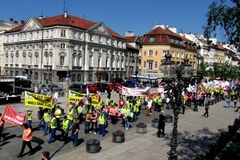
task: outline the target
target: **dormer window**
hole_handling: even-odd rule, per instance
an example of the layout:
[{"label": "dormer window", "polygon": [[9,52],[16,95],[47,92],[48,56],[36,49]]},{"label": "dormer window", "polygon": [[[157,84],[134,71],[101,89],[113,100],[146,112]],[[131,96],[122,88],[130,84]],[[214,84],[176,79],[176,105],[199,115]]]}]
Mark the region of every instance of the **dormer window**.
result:
[{"label": "dormer window", "polygon": [[149,40],[149,42],[154,42],[155,40],[155,36],[151,36]]}]

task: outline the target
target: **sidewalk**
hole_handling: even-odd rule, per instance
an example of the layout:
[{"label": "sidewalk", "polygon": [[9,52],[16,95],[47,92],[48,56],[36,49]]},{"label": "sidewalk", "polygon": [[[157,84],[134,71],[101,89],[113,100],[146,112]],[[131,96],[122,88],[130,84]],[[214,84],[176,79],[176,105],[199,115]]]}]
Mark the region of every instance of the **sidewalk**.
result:
[{"label": "sidewalk", "polygon": [[[125,134],[126,139],[124,143],[113,143],[111,136],[105,138],[101,141],[101,145],[102,149],[99,153],[91,154],[86,152],[86,148],[81,145],[79,149],[74,150],[56,157],[51,158],[54,160],[73,160],[77,159],[92,160],[126,160],[137,160],[141,159],[148,160],[168,160],[168,155],[167,153],[170,149],[169,143],[171,138],[170,134],[172,130],[172,124],[166,124],[166,134],[167,134],[165,138],[157,138],[155,135],[157,129],[152,127],[148,125],[148,134],[139,134],[135,133],[135,127]],[[189,110],[185,115],[179,114],[178,132],[179,130],[178,140],[179,144],[177,149],[179,154],[178,159],[189,160],[194,158],[198,154],[206,152],[208,148],[208,145],[215,142],[221,130],[227,129],[228,125],[232,125],[235,119],[238,118],[239,114],[235,112],[233,108],[227,109],[222,106],[226,103],[223,101],[209,107],[210,118],[205,118],[201,116],[204,112],[204,107],[199,107],[199,112],[194,112]]]}]

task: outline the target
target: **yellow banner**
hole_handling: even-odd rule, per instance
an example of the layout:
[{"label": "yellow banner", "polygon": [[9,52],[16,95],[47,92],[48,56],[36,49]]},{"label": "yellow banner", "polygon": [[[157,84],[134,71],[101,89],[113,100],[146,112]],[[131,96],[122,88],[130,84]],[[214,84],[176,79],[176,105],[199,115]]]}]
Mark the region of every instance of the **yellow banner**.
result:
[{"label": "yellow banner", "polygon": [[25,91],[25,106],[29,106],[38,107],[47,108],[51,109],[53,104],[53,100],[52,96],[47,96],[39,94],[37,94]]},{"label": "yellow banner", "polygon": [[69,90],[68,99],[69,104],[71,102],[79,102],[85,95],[86,97],[86,94],[77,92],[72,90]]},{"label": "yellow banner", "polygon": [[91,96],[92,100],[92,105],[98,105],[99,103],[98,97],[94,95]]}]

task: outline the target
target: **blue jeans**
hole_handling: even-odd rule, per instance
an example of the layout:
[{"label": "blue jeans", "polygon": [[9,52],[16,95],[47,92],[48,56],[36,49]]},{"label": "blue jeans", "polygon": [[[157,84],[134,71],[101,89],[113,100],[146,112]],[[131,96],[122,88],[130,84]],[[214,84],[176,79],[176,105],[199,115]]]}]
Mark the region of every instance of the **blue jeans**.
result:
[{"label": "blue jeans", "polygon": [[32,129],[32,125],[30,124],[32,124],[32,120],[27,120],[28,127]]},{"label": "blue jeans", "polygon": [[128,117],[125,117],[124,120],[125,129],[128,129],[129,128],[129,124]]},{"label": "blue jeans", "polygon": [[230,108],[230,99],[227,99],[226,102],[226,108]]},{"label": "blue jeans", "polygon": [[44,134],[46,135],[48,131],[48,128],[49,122],[47,122],[43,121],[44,129]]},{"label": "blue jeans", "polygon": [[75,134],[72,133],[70,138],[71,138],[72,141],[74,146],[77,146],[78,144],[78,134],[79,133]]},{"label": "blue jeans", "polygon": [[40,130],[40,129],[43,124],[43,129],[44,127],[44,121],[41,119],[38,124],[38,130]]},{"label": "blue jeans", "polygon": [[105,136],[105,125],[103,124],[99,124],[99,135]]},{"label": "blue jeans", "polygon": [[52,129],[51,127],[50,132],[50,137],[48,141],[48,143],[50,143],[54,141],[55,136],[56,128]]}]

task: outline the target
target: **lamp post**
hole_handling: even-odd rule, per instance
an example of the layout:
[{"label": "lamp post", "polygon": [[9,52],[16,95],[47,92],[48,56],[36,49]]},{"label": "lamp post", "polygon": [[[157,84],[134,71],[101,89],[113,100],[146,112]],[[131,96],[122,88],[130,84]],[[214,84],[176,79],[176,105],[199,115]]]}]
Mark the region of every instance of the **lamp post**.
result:
[{"label": "lamp post", "polygon": [[[169,160],[177,160],[178,154],[176,149],[178,144],[177,139],[178,133],[177,129],[178,125],[178,118],[180,110],[180,106],[182,105],[182,94],[183,88],[187,87],[187,85],[190,81],[192,73],[192,66],[188,64],[189,59],[185,58],[184,63],[180,65],[175,65],[175,63],[171,61],[171,54],[168,53],[165,55],[166,61],[161,64],[160,69],[163,73],[164,75],[163,80],[168,86],[167,88],[172,90],[175,97],[175,102],[173,107],[174,121],[170,145],[171,149],[168,153],[169,156]],[[173,84],[174,80],[176,82]]]},{"label": "lamp post", "polygon": [[198,110],[197,96],[198,88],[198,76],[199,64],[199,60],[201,57],[200,52],[199,54],[201,47],[199,46],[196,47],[197,51],[197,56],[196,54],[197,61],[196,76],[196,91],[195,98],[194,107],[193,111],[197,112]]}]

